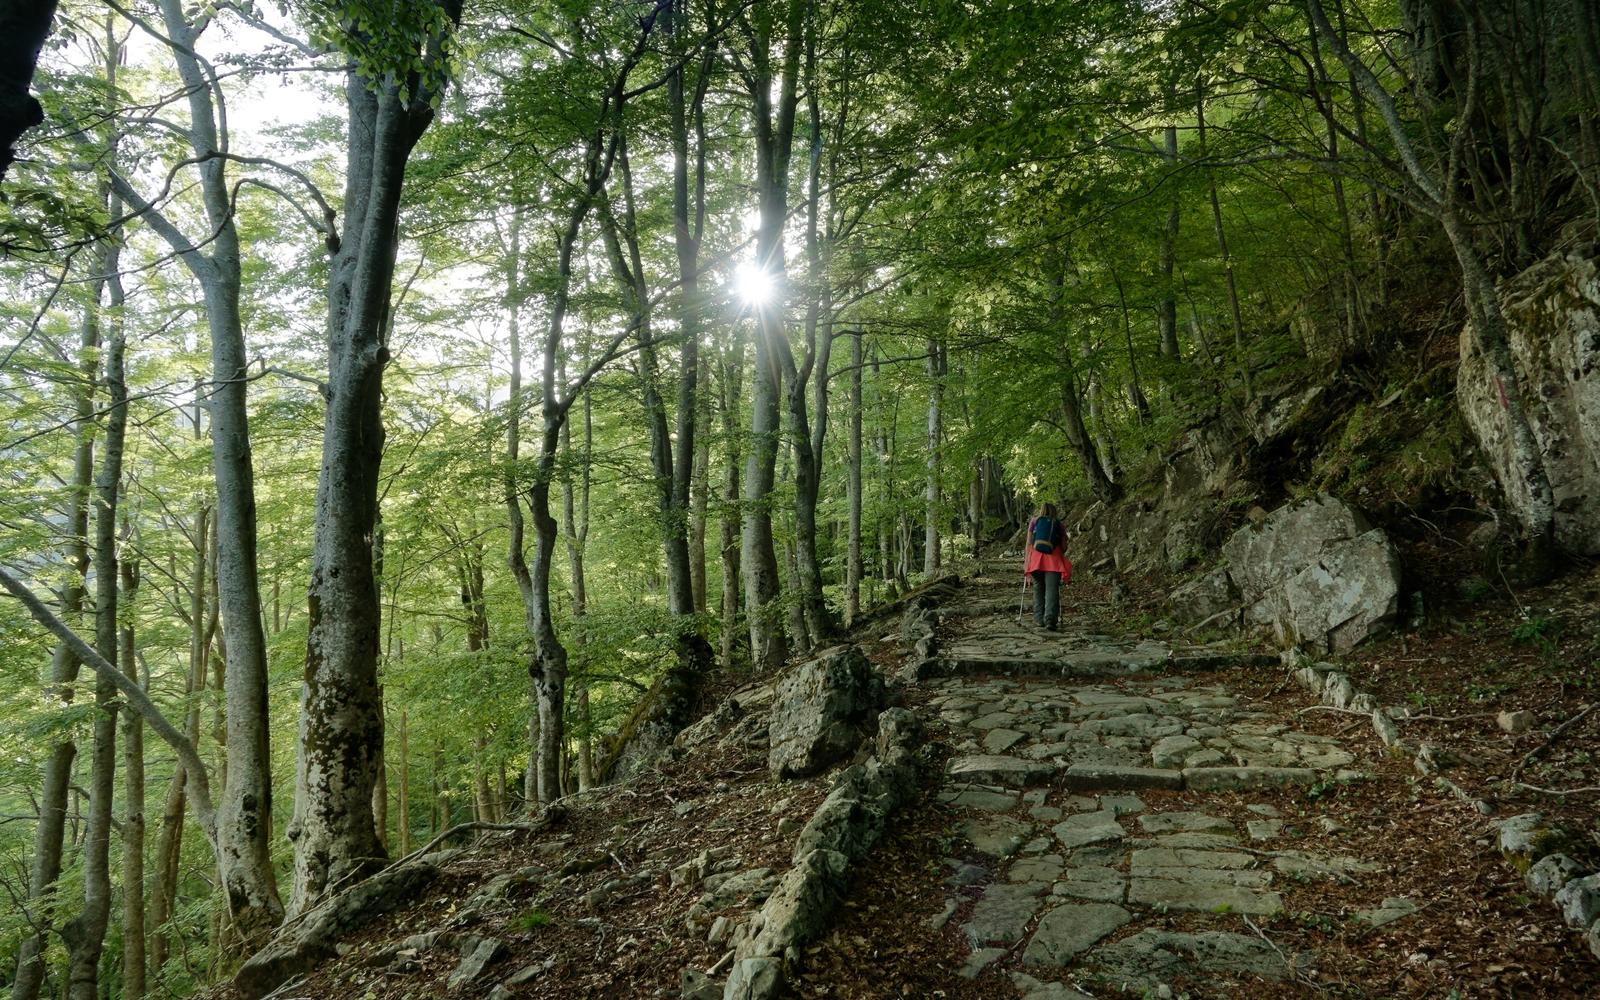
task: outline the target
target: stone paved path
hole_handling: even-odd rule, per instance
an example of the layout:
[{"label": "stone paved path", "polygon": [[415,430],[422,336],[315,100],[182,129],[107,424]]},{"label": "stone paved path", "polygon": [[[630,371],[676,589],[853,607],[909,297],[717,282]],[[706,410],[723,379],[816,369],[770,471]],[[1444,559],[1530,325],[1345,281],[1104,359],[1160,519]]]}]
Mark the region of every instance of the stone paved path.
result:
[{"label": "stone paved path", "polygon": [[[948,900],[926,923],[931,930],[957,928],[971,950],[963,976],[1007,976],[1028,1000],[1061,1000],[1129,991],[1157,996],[1174,979],[1213,984],[1204,995],[1237,995],[1230,985],[1253,980],[1293,980],[1314,956],[1287,954],[1255,929],[1252,921],[1284,910],[1286,889],[1305,880],[1332,878],[1357,883],[1380,867],[1370,858],[1296,850],[1296,818],[1283,813],[1284,791],[1364,778],[1361,762],[1335,739],[1303,732],[1227,687],[1226,672],[1183,669],[1227,662],[1222,650],[1176,648],[1157,640],[1125,640],[1072,629],[1054,635],[1017,622],[1017,607],[989,590],[969,588],[957,604],[942,610],[958,633],[944,649],[944,673],[921,681],[946,730],[951,752],[939,797],[956,809],[960,839],[946,861]],[[1415,908],[1407,899],[1387,899],[1365,916],[1375,925],[1401,918]]]}]

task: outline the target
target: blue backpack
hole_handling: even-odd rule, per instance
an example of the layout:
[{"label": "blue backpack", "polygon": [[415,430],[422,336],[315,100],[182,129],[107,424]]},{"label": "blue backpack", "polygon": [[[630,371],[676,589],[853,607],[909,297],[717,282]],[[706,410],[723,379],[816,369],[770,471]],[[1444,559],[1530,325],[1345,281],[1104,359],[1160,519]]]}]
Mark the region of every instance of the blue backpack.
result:
[{"label": "blue backpack", "polygon": [[1054,538],[1057,526],[1056,519],[1040,515],[1035,521],[1031,534],[1032,545],[1035,551],[1048,554],[1054,552],[1055,548]]}]

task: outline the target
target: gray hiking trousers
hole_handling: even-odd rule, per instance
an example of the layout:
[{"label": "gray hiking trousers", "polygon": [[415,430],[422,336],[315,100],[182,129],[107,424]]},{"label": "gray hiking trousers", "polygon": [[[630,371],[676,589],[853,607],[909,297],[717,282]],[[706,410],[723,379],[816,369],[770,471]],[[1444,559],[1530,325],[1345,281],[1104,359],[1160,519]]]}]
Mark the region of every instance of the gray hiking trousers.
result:
[{"label": "gray hiking trousers", "polygon": [[1034,570],[1031,575],[1033,579],[1034,616],[1037,625],[1053,630],[1058,626],[1060,607],[1060,587],[1062,574],[1043,570]]}]

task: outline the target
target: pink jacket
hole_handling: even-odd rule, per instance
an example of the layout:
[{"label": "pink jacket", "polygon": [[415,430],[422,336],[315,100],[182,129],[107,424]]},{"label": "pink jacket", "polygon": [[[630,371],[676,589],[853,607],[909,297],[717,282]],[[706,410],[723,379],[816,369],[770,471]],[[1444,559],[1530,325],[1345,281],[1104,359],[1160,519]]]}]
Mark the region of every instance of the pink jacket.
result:
[{"label": "pink jacket", "polygon": [[1065,555],[1066,532],[1063,525],[1058,521],[1056,526],[1054,551],[1047,553],[1039,552],[1033,547],[1032,540],[1033,527],[1037,518],[1031,518],[1024,533],[1024,543],[1026,547],[1026,560],[1023,572],[1027,575],[1039,570],[1060,573],[1064,584],[1070,581],[1072,565]]}]

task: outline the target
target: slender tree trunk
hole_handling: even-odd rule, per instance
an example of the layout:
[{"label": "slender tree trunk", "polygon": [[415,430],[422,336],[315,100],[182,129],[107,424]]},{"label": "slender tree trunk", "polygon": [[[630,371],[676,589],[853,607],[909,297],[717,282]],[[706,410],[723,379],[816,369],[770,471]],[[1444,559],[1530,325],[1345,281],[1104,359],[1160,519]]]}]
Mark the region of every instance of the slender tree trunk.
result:
[{"label": "slender tree trunk", "polygon": [[851,351],[849,392],[850,408],[847,465],[848,546],[846,571],[845,622],[847,627],[854,622],[861,610],[861,581],[863,573],[862,548],[862,474],[863,428],[862,365],[863,361],[862,332],[858,325],[851,333]]},{"label": "slender tree trunk", "polygon": [[788,214],[789,168],[797,102],[797,84],[802,52],[802,30],[808,5],[807,0],[791,0],[785,9],[782,68],[774,74],[772,36],[774,12],[772,5],[751,11],[756,27],[751,39],[750,96],[753,102],[757,161],[756,180],[760,217],[756,236],[757,264],[779,292],[777,301],[756,306],[756,350],[751,395],[751,425],[743,487],[742,562],[752,665],[759,671],[774,669],[785,661],[787,650],[774,605],[779,593],[779,569],[773,542],[771,502],[780,434],[781,352],[786,346],[783,292],[787,282],[783,235]]},{"label": "slender tree trunk", "polygon": [[408,719],[406,709],[402,707],[399,714],[397,728],[398,758],[397,820],[396,827],[399,852],[402,857],[411,854],[409,782],[409,770]]},{"label": "slender tree trunk", "polygon": [[741,326],[736,324],[719,383],[721,394],[720,404],[724,450],[723,508],[720,517],[721,613],[721,645],[719,661],[724,669],[731,668],[739,640],[738,620],[741,590],[740,500],[741,492],[740,462],[742,437],[738,426],[744,363],[744,344]]},{"label": "slender tree trunk", "polygon": [[1136,352],[1133,344],[1131,317],[1124,287],[1119,273],[1113,270],[1113,278],[1118,294],[1122,317],[1130,374],[1128,390],[1129,401],[1134,408],[1140,424],[1147,424],[1151,418],[1150,406],[1141,383]]},{"label": "slender tree trunk", "polygon": [[[124,762],[124,801],[122,877],[123,904],[122,917],[123,983],[122,996],[127,1000],[141,1000],[146,993],[145,866],[146,827],[146,796],[143,719],[136,712],[126,712],[123,724]],[[136,637],[131,615],[125,612],[125,620],[120,629],[119,660],[130,678],[137,681]],[[138,559],[127,553],[121,563],[122,607],[135,607],[140,579]],[[125,512],[123,518],[123,539],[130,540],[132,530]],[[148,676],[143,686],[149,688]]]},{"label": "slender tree trunk", "polygon": [[[61,590],[60,611],[69,624],[82,614],[85,591],[84,583],[89,563],[88,530],[89,499],[94,475],[94,404],[91,388],[97,381],[92,366],[99,339],[98,306],[87,309],[80,330],[79,376],[74,394],[77,440],[66,515],[68,538],[66,549],[67,579]],[[77,748],[71,738],[55,743],[44,769],[29,881],[29,897],[36,920],[44,920],[53,902],[55,884],[61,872],[70,791]],[[37,1000],[46,972],[45,955],[48,942],[44,928],[24,938],[19,949],[16,975],[11,989],[12,1000]],[[53,651],[47,695],[64,706],[72,703],[81,661],[64,642]],[[94,302],[99,302],[100,286],[98,277],[90,286]]]},{"label": "slender tree trunk", "polygon": [[[1251,364],[1246,352],[1245,338],[1232,258],[1228,246],[1214,171],[1208,165],[1206,172],[1209,199],[1211,207],[1215,236],[1218,246],[1228,298],[1236,353],[1246,402],[1253,398]],[[1203,161],[1207,156],[1205,108],[1205,90],[1203,78],[1197,77],[1196,92],[1197,139],[1200,157]]]},{"label": "slender tree trunk", "polygon": [[[97,671],[93,751],[89,785],[89,810],[83,847],[84,906],[80,914],[61,929],[68,948],[68,995],[71,1000],[98,1000],[100,963],[111,909],[110,844],[116,776],[117,689],[111,676]],[[95,650],[115,668],[120,654],[117,613],[120,575],[117,565],[117,512],[121,482],[126,424],[127,394],[124,373],[125,344],[118,244],[109,240],[100,268],[110,295],[105,343],[104,376],[108,405],[100,467],[96,477],[94,514]],[[112,217],[120,214],[120,201],[111,198]]]},{"label": "slender tree trunk", "polygon": [[927,410],[927,439],[923,573],[930,577],[939,569],[941,562],[939,525],[940,521],[941,469],[939,455],[942,438],[944,379],[947,370],[943,355],[943,347],[934,339],[927,341],[928,359],[929,396]]},{"label": "slender tree trunk", "polygon": [[[1158,323],[1161,355],[1166,359],[1177,360],[1182,356],[1177,334],[1177,307],[1176,292],[1173,282],[1177,239],[1180,225],[1180,200],[1175,190],[1171,197],[1162,233],[1160,257],[1160,297],[1158,301]],[[1167,125],[1163,130],[1163,159],[1169,170],[1175,170],[1178,156],[1177,129],[1175,125]],[[1167,103],[1170,113],[1176,113],[1175,101],[1169,86]]]}]

